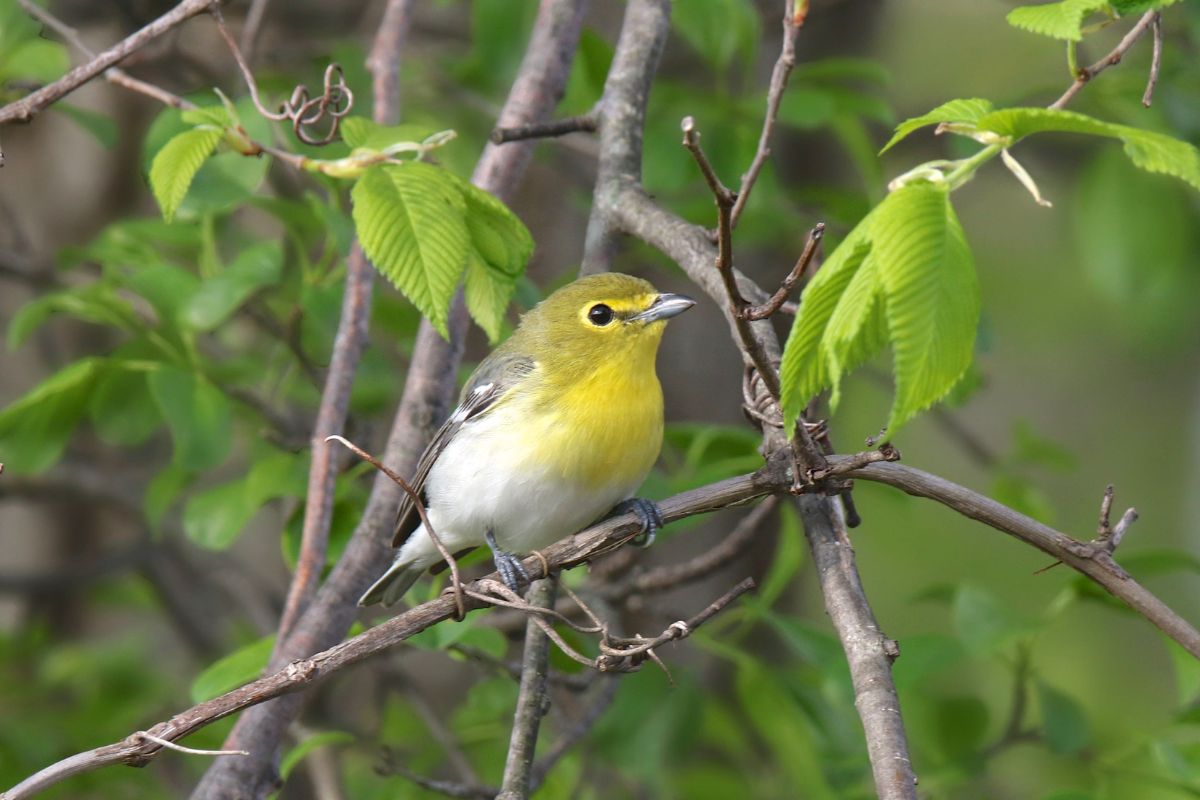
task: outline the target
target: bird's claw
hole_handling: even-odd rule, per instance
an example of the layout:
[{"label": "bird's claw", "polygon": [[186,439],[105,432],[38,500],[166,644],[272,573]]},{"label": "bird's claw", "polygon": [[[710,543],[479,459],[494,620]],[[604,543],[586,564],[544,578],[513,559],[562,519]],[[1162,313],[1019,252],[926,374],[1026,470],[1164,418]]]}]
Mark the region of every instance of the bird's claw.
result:
[{"label": "bird's claw", "polygon": [[630,541],[635,545],[641,547],[649,547],[654,541],[658,532],[664,525],[660,510],[654,502],[644,498],[630,498],[619,503],[614,509],[614,513],[619,514],[633,512],[638,516],[642,524],[642,531]]},{"label": "bird's claw", "polygon": [[515,593],[520,594],[522,583],[529,584],[530,578],[522,563],[521,558],[499,547],[493,533],[489,531],[485,537],[487,543],[492,552],[495,566],[504,584]]}]

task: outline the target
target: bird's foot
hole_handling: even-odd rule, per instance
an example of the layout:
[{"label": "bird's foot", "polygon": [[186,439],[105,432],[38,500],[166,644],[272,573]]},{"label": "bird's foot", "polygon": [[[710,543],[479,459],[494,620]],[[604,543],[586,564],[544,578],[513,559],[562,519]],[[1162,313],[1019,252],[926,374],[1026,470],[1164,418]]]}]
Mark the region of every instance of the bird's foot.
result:
[{"label": "bird's foot", "polygon": [[632,512],[638,516],[642,524],[642,531],[630,541],[640,547],[647,547],[654,543],[657,533],[665,525],[659,509],[654,502],[644,498],[635,497],[623,501],[615,506],[612,513],[617,514]]},{"label": "bird's foot", "polygon": [[492,532],[488,531],[485,536],[486,542],[492,552],[495,566],[504,584],[515,593],[520,594],[522,583],[529,584],[530,580],[529,576],[523,565],[520,557],[499,547]]}]

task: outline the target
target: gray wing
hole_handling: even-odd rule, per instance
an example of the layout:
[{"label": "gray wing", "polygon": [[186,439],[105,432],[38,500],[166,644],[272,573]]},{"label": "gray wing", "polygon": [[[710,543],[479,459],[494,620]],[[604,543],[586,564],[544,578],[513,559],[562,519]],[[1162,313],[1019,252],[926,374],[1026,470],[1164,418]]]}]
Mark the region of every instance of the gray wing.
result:
[{"label": "gray wing", "polygon": [[[508,354],[498,349],[481,363],[464,388],[460,397],[460,404],[435,434],[420,459],[410,485],[425,503],[425,484],[433,464],[459,430],[486,413],[521,379],[534,370],[535,363],[531,358]],[[403,544],[420,523],[420,516],[412,499],[405,493],[398,510],[396,526],[392,544],[396,548]]]}]

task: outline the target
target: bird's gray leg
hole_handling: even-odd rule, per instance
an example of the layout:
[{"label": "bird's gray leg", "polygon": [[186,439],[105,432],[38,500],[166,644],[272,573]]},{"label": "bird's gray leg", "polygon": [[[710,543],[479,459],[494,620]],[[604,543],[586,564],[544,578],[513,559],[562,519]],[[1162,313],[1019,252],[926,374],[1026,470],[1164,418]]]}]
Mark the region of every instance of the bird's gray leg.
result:
[{"label": "bird's gray leg", "polygon": [[531,581],[522,564],[520,557],[500,548],[495,539],[493,531],[489,530],[485,535],[485,540],[493,554],[494,563],[505,585],[513,591],[519,594],[522,581],[527,584]]},{"label": "bird's gray leg", "polygon": [[660,510],[654,502],[644,498],[630,498],[616,505],[611,513],[615,515],[633,512],[638,516],[642,524],[642,531],[631,540],[636,546],[647,547],[653,544],[657,533],[664,525]]}]

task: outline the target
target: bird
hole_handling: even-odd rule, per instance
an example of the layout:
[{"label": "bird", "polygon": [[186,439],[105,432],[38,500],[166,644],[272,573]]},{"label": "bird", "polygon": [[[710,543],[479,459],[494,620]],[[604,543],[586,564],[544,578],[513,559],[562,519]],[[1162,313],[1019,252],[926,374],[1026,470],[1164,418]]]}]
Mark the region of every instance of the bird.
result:
[{"label": "bird", "polygon": [[482,360],[464,385],[457,408],[437,431],[417,464],[409,495],[399,506],[393,544],[398,550],[391,567],[364,593],[358,605],[394,605],[425,570],[443,560],[411,495],[420,496],[428,523],[449,553],[487,544],[502,580],[515,592],[528,577],[517,554],[529,554],[613,513],[634,511],[642,522],[645,545],[663,524],[656,505],[634,495],[660,454],[663,431],[663,397],[654,364],[667,321],[695,305],[687,296],[657,291],[646,279],[610,272],[583,277],[555,291],[522,316],[514,333]]}]

